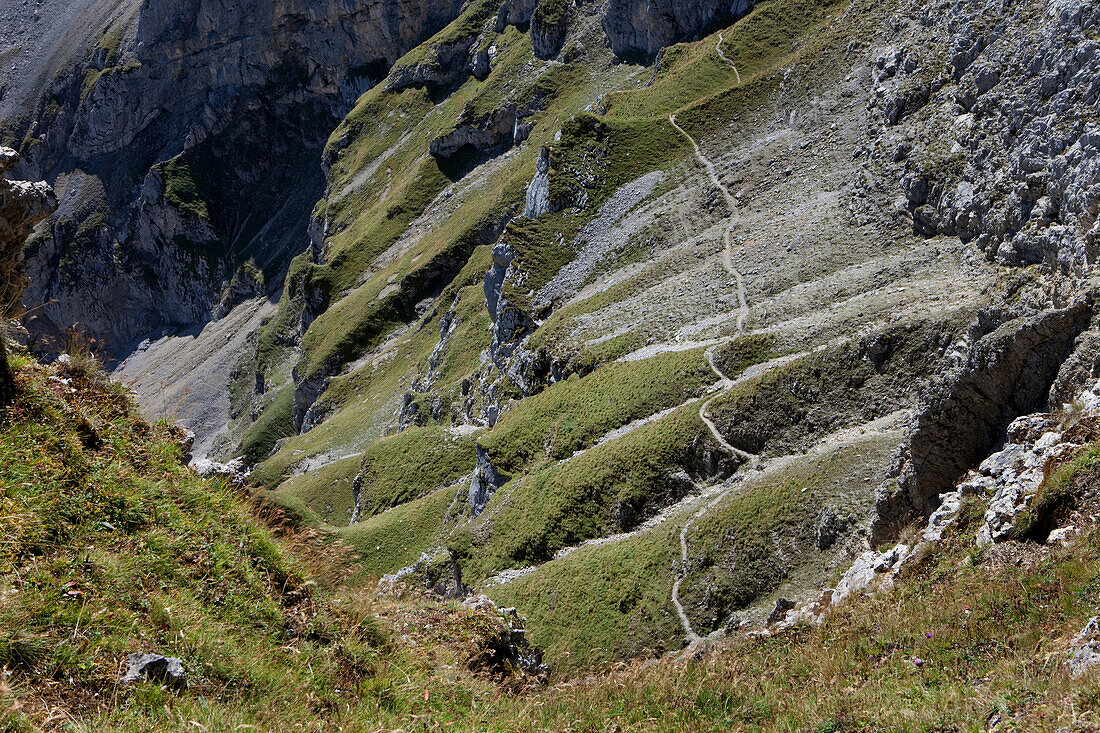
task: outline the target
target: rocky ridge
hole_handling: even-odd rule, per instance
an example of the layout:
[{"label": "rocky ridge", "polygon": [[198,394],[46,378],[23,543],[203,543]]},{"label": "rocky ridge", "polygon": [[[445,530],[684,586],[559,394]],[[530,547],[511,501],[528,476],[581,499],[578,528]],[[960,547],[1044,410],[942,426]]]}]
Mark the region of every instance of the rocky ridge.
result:
[{"label": "rocky ridge", "polygon": [[[206,322],[223,297],[238,297],[225,290],[241,263],[251,259],[265,275],[260,289],[278,287],[287,264],[305,238],[310,212],[324,185],[318,157],[327,134],[358,95],[380,79],[399,56],[457,14],[461,3],[437,4],[398,0],[353,8],[332,5],[320,13],[302,3],[279,6],[195,3],[116,3],[100,8],[102,35],[38,61],[56,68],[54,80],[39,96],[14,98],[2,117],[8,138],[23,142],[23,173],[56,182],[62,205],[47,235],[33,244],[30,254],[28,304],[42,306],[28,324],[36,334],[53,335],[75,323],[116,355],[158,326]],[[55,0],[56,23],[88,24],[77,0]],[[23,25],[41,24],[38,15],[3,19],[18,54]],[[36,68],[18,70],[32,76]]]}]

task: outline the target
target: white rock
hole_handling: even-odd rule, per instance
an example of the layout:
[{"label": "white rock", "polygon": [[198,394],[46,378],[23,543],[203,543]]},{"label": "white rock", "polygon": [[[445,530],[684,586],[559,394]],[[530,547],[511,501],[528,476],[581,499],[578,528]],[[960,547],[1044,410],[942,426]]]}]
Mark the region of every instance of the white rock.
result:
[{"label": "white rock", "polygon": [[1053,530],[1048,536],[1046,543],[1051,544],[1059,543],[1065,546],[1069,544],[1069,540],[1076,534],[1076,529],[1072,526],[1068,526]]}]

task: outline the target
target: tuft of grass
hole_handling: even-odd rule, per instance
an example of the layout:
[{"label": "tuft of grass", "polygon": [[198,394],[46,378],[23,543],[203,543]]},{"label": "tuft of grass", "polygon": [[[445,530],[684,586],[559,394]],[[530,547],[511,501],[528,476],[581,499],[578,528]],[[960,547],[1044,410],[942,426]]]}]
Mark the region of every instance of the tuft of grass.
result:
[{"label": "tuft of grass", "polygon": [[180,155],[153,167],[160,173],[165,185],[165,197],[167,201],[177,208],[207,221],[211,220],[207,203],[206,198],[203,194],[203,187],[197,179],[191,164]]}]

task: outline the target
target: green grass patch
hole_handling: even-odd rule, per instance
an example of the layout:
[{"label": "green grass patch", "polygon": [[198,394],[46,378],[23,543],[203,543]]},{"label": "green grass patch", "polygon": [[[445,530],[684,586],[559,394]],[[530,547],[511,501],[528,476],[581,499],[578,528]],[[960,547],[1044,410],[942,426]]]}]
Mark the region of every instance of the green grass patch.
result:
[{"label": "green grass patch", "polygon": [[639,427],[622,437],[594,447],[573,459],[548,465],[518,477],[497,491],[479,522],[472,556],[464,568],[471,580],[479,580],[499,570],[547,561],[560,549],[591,539],[634,528],[662,507],[671,504],[694,489],[693,480],[719,468],[708,461],[707,452],[716,450],[695,405],[689,405],[655,422]]},{"label": "green grass patch", "polygon": [[456,488],[438,490],[421,498],[368,518],[358,524],[337,530],[337,535],[357,551],[360,564],[366,574],[376,576],[394,572],[415,562],[425,553],[431,553],[442,542],[447,510],[456,501]]},{"label": "green grass patch", "polygon": [[177,208],[209,221],[210,215],[203,187],[192,165],[181,156],[177,156],[154,167],[160,174],[165,184],[165,199]]},{"label": "green grass patch", "polygon": [[547,563],[531,573],[505,584],[483,588],[499,605],[516,607],[528,620],[529,636],[556,668],[566,673],[592,665],[679,648],[681,631],[670,601],[673,576],[671,568],[678,557],[678,542],[672,531],[657,531],[641,536],[580,550],[564,558]]},{"label": "green grass patch", "polygon": [[296,475],[281,484],[278,489],[278,495],[285,500],[295,500],[310,512],[310,518],[314,517],[326,523],[338,526],[347,525],[350,521],[354,502],[352,484],[359,471],[361,456],[356,455],[341,459],[320,467]]},{"label": "green grass patch", "polygon": [[698,394],[703,386],[713,381],[713,374],[707,366],[701,349],[671,353],[640,361],[609,363],[582,377],[575,375],[517,403],[503,414],[495,427],[478,440],[497,468],[513,475],[527,465],[545,460],[560,460],[592,445],[608,431],[682,403]]},{"label": "green grass patch", "polygon": [[399,433],[372,443],[364,455],[360,474],[361,492],[359,505],[362,516],[371,516],[420,497],[438,488],[448,485],[473,470],[475,461],[474,436],[453,434],[446,429],[411,427]]},{"label": "green grass patch", "polygon": [[280,389],[255,423],[250,427],[242,441],[241,452],[250,464],[255,464],[267,458],[278,440],[294,435],[293,418],[293,397],[294,389],[292,385],[287,385]]}]

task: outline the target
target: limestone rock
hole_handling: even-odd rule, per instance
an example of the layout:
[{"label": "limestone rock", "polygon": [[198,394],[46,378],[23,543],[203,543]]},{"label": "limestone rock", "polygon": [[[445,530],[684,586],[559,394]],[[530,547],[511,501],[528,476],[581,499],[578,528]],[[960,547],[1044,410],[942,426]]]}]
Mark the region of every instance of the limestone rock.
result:
[{"label": "limestone rock", "polygon": [[550,179],[549,175],[550,167],[549,148],[543,147],[536,165],[536,173],[526,191],[526,202],[524,215],[529,218],[536,218],[551,211],[550,202]]},{"label": "limestone rock", "polygon": [[755,5],[755,0],[610,0],[602,17],[603,26],[611,42],[613,51],[620,56],[652,56],[666,46],[682,41],[692,40],[713,29],[729,23],[748,12]]},{"label": "limestone rock", "polygon": [[484,510],[492,496],[498,489],[506,483],[507,479],[500,474],[491,462],[488,454],[482,447],[476,446],[476,466],[469,492],[469,500],[472,516],[476,517]]},{"label": "limestone rock", "polygon": [[1070,659],[1066,663],[1070,676],[1075,679],[1082,677],[1088,672],[1100,665],[1100,617],[1092,617],[1083,629],[1073,640]]},{"label": "limestone rock", "polygon": [[451,132],[432,141],[429,148],[431,155],[437,158],[450,159],[464,149],[469,149],[478,155],[484,155],[520,144],[529,136],[531,128],[530,123],[524,122],[520,113],[515,106],[509,105],[494,111],[483,119],[460,121]]},{"label": "limestone rock", "polygon": [[[877,148],[883,159],[895,158],[900,139],[908,146],[900,177],[915,232],[926,236],[949,235],[976,244],[990,260],[1021,267],[1042,262],[1066,272],[1083,272],[1096,257],[1100,243],[1095,215],[1100,202],[1100,128],[1094,111],[1100,94],[1100,42],[1095,41],[1100,12],[1093,2],[1075,0],[1048,4],[1025,29],[1011,28],[1013,11],[993,0],[957,0],[920,12],[921,32],[884,50],[878,62],[876,95],[871,104],[877,118],[887,129]],[[965,163],[953,173],[941,165],[946,156],[962,154]],[[931,38],[943,61],[934,61],[925,39]],[[1003,144],[990,145],[984,142],[1011,130]],[[932,127],[948,131],[947,136],[926,134]]]},{"label": "limestone rock", "polygon": [[182,689],[186,687],[187,677],[181,659],[148,653],[136,653],[129,655],[127,671],[119,681],[123,684],[130,684],[145,679],[150,681],[164,684],[172,689]]}]

